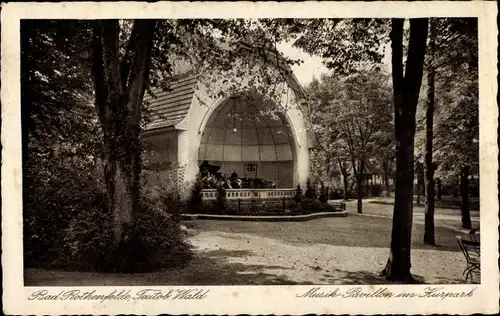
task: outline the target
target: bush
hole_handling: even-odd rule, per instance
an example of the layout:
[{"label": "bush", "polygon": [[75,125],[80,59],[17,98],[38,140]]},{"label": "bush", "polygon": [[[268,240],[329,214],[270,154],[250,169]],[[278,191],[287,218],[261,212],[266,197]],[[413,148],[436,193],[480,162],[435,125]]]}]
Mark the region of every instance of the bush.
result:
[{"label": "bush", "polygon": [[312,199],[316,199],[316,193],[314,189],[311,184],[310,180],[308,178],[306,185],[305,198]]},{"label": "bush", "polygon": [[311,212],[322,211],[323,209],[323,204],[316,199],[306,198],[304,198],[302,202],[302,210]]},{"label": "bush", "polygon": [[82,171],[72,167],[67,169],[64,177],[55,175],[45,178],[40,175],[25,183],[23,202],[23,227],[24,261],[25,266],[37,266],[55,261],[64,245],[64,232],[71,220],[78,216],[82,210],[93,209],[103,212],[107,207],[106,203],[107,199],[104,184],[100,181],[102,177],[101,168],[96,167]]},{"label": "bush", "polygon": [[200,175],[198,174],[193,186],[188,204],[188,211],[191,213],[201,213],[203,210],[203,202],[202,195],[201,193],[203,188]]},{"label": "bush", "polygon": [[326,203],[328,200],[328,189],[323,185],[325,184],[321,183],[320,193],[319,197],[319,201],[322,203]]},{"label": "bush", "polygon": [[223,214],[226,212],[227,208],[227,203],[226,190],[222,185],[217,188],[217,196],[216,201],[214,206],[217,213],[218,214]]},{"label": "bush", "polygon": [[126,242],[120,245],[114,245],[112,215],[95,209],[85,210],[72,220],[69,226],[65,231],[65,251],[61,252],[65,255],[58,263],[59,267],[85,271],[138,273],[174,267],[182,266],[188,262],[192,254],[190,246],[184,240],[184,235],[178,223],[170,217],[158,212],[158,208],[154,202],[145,201],[141,203],[142,210],[136,217],[135,226],[130,228]]},{"label": "bush", "polygon": [[296,204],[300,204],[302,201],[303,197],[302,190],[300,184],[298,184],[296,189],[296,193],[293,199],[293,200]]},{"label": "bush", "polygon": [[370,190],[371,196],[376,197],[380,197],[384,191],[384,189],[383,185],[379,184],[372,184],[370,188]]},{"label": "bush", "polygon": [[143,195],[147,199],[159,204],[157,207],[168,213],[176,216],[180,214],[182,209],[189,206],[182,198],[183,193],[189,190],[188,183],[181,181],[185,173],[185,166],[181,165],[169,165],[168,167],[160,169],[154,169],[149,166],[149,169],[144,169],[141,178],[141,187],[143,191]]},{"label": "bush", "polygon": [[328,198],[331,200],[334,200],[341,199],[344,197],[344,193],[342,188],[338,188],[334,187],[329,190],[329,194]]}]

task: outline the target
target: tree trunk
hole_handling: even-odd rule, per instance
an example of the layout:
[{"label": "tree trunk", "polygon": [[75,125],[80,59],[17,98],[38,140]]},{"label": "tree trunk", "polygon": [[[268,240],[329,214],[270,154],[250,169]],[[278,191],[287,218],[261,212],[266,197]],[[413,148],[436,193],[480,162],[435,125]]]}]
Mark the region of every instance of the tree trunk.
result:
[{"label": "tree trunk", "polygon": [[117,20],[103,20],[96,23],[94,31],[93,62],[93,75],[95,90],[95,104],[103,131],[104,139],[104,152],[105,166],[104,175],[108,196],[108,208],[112,217],[114,242],[118,246],[126,245],[134,239],[134,219],[139,207],[140,191],[139,182],[141,162],[140,130],[141,108],[143,97],[148,82],[152,43],[157,21],[151,20],[141,20],[135,21],[124,58],[120,62],[119,53],[119,37],[120,27]]},{"label": "tree trunk", "polygon": [[383,179],[385,187],[386,195],[386,197],[390,197],[390,193],[389,178],[389,163],[387,159],[384,159],[383,164]]},{"label": "tree trunk", "polygon": [[421,167],[419,162],[417,162],[417,166],[416,170],[417,176],[417,205],[420,205],[421,189],[422,185],[421,171]]},{"label": "tree trunk", "polygon": [[362,208],[363,188],[363,184],[364,180],[363,177],[364,165],[364,161],[360,161],[359,164],[359,168],[358,173],[356,177],[357,181],[357,212],[358,214],[362,214]]},{"label": "tree trunk", "polygon": [[348,200],[348,192],[349,188],[347,171],[343,163],[339,159],[338,161],[340,170],[341,170],[343,181],[344,199],[344,200]]},{"label": "tree trunk", "polygon": [[433,121],[435,101],[435,76],[434,59],[436,30],[434,21],[430,20],[429,53],[428,81],[426,116],[426,139],[424,153],[425,190],[426,191],[425,208],[424,244],[435,245],[434,205],[435,204],[434,197],[434,167],[432,154],[433,152]]},{"label": "tree trunk", "polygon": [[461,207],[462,228],[467,229],[472,229],[470,214],[469,205],[468,191],[469,185],[469,180],[468,178],[470,170],[470,166],[464,166],[461,171],[460,182]]},{"label": "tree trunk", "polygon": [[441,181],[438,177],[436,180],[436,187],[437,201],[441,201],[441,197],[442,193],[441,188]]},{"label": "tree trunk", "polygon": [[404,282],[416,282],[410,273],[411,263],[411,242],[413,211],[414,148],[414,140],[416,124],[415,117],[421,83],[422,79],[428,26],[428,19],[410,19],[410,35],[405,74],[403,76],[403,19],[392,19],[391,33],[390,33],[392,52],[392,69],[394,96],[396,151],[396,170],[395,199],[390,250],[390,254],[386,266],[382,272],[389,280]]}]

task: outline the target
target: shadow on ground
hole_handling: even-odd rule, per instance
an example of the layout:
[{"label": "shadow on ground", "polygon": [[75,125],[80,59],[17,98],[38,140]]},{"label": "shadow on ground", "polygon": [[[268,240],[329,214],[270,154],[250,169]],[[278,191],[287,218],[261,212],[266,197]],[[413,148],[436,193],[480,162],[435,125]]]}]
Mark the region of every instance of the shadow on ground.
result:
[{"label": "shadow on ground", "polygon": [[[327,244],[337,246],[386,248],[390,243],[392,220],[388,218],[351,215],[344,218],[331,218],[317,219],[304,222],[240,222],[236,221],[232,222],[213,220],[206,220],[188,221],[182,222],[186,227],[192,230],[192,234],[205,231],[246,234],[279,240],[289,244]],[[440,250],[461,252],[456,240],[456,232],[447,228],[436,226],[436,238],[437,246],[430,246],[423,243],[424,225],[414,223],[412,233],[412,249],[419,249]]]},{"label": "shadow on ground", "polygon": [[26,269],[24,273],[25,286],[134,286],[157,285],[272,285],[284,285],[313,284],[308,282],[298,283],[293,281],[284,276],[267,273],[266,269],[293,269],[288,267],[238,263],[230,262],[229,258],[244,258],[251,254],[247,251],[230,251],[222,250],[199,252],[187,267],[179,270],[165,270],[151,273],[133,274],[94,273],[80,272],[54,271],[39,269]]},{"label": "shadow on ground", "polygon": [[[249,251],[219,249],[208,251],[199,251],[188,267],[177,270],[165,270],[151,273],[133,274],[123,274],[76,272],[58,271],[38,269],[26,269],[24,273],[25,286],[139,286],[156,285],[160,286],[175,285],[193,286],[200,285],[314,285],[310,282],[296,282],[283,275],[267,272],[271,270],[293,270],[293,268],[274,265],[260,265],[231,262],[231,258],[236,258],[240,261],[251,255]],[[328,270],[316,269],[321,276],[319,284],[351,285],[374,284],[398,284],[388,281],[377,273],[366,271],[348,271],[335,268]],[[455,279],[449,279],[442,277],[438,277],[435,283],[446,284],[461,284],[465,283]],[[422,276],[414,275],[415,279],[421,284],[426,282]],[[476,282],[480,280],[480,275],[474,276]]]},{"label": "shadow on ground", "polygon": [[[333,269],[331,273],[327,273],[322,276],[321,280],[328,284],[349,285],[358,285],[369,284],[373,285],[378,284],[401,284],[401,282],[393,282],[389,281],[384,277],[379,274],[375,274],[371,272],[367,271],[348,271],[337,269]],[[416,284],[424,284],[425,282],[424,277],[417,275],[413,275],[416,281]]]}]

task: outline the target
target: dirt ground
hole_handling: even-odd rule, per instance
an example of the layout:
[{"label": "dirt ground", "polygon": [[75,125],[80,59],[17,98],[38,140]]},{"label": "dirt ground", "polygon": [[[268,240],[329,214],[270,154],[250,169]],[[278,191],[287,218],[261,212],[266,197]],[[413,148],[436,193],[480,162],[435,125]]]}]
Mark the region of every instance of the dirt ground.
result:
[{"label": "dirt ground", "polygon": [[[183,269],[131,275],[66,272],[29,269],[25,270],[25,285],[79,285],[83,286],[96,285],[246,285],[259,284],[263,285],[278,284],[373,284],[388,283],[378,275],[388,259],[392,222],[388,205],[366,203],[364,215],[355,215],[355,205],[348,203],[349,216],[344,218],[326,218],[300,222],[247,222],[206,220],[183,222],[195,251],[195,257],[189,265]],[[423,227],[417,213],[413,227],[412,248],[412,273],[420,280],[426,283],[464,283],[462,275],[466,263],[454,236],[461,233],[459,217],[447,214],[436,220],[436,231],[437,247],[423,245]],[[479,276],[475,275],[475,281],[479,282]],[[477,224],[478,217],[472,220]]]}]

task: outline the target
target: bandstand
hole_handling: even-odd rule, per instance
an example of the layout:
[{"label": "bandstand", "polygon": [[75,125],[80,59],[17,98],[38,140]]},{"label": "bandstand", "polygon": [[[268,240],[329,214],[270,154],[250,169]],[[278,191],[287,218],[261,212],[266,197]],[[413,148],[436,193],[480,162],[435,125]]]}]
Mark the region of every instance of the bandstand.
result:
[{"label": "bandstand", "polygon": [[[309,174],[309,151],[312,147],[312,139],[305,117],[307,111],[302,104],[303,91],[292,73],[285,88],[288,97],[285,104],[272,104],[276,107],[282,107],[282,111],[269,112],[270,104],[260,95],[243,91],[226,97],[216,99],[209,97],[199,76],[195,75],[179,75],[166,92],[160,89],[154,91],[155,97],[146,96],[145,100],[151,119],[144,130],[143,138],[150,148],[154,150],[158,165],[166,165],[165,170],[157,169],[154,172],[157,179],[166,181],[168,169],[178,165],[183,171],[178,173],[181,181],[190,184],[194,182],[203,164],[217,166],[218,173],[209,175],[220,178],[240,179],[240,186],[227,186],[226,195],[228,199],[249,200],[289,199],[293,197],[298,183],[304,188]],[[216,199],[215,188],[209,185],[204,187],[202,194],[204,200]],[[185,190],[185,197],[189,196],[189,190]]]}]

